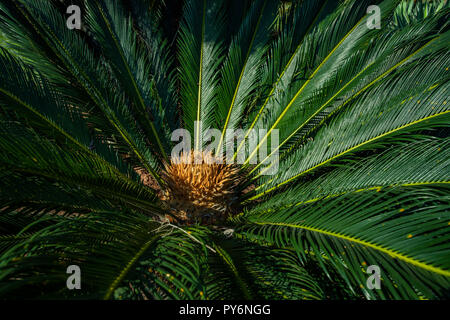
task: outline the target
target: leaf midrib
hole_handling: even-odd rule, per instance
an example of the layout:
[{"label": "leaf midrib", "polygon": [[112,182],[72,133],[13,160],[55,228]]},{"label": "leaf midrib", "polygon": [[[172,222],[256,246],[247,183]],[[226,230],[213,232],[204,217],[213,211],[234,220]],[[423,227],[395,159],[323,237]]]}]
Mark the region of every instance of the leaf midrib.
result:
[{"label": "leaf midrib", "polygon": [[[293,136],[305,125],[312,119],[330,103],[343,90],[366,70],[374,63],[374,61],[362,70],[353,78],[348,82],[334,95],[326,102],[311,116],[306,120],[274,150],[249,173],[250,174],[262,165],[272,154],[278,150]],[[375,84],[397,68],[402,65],[434,41],[440,37],[436,37],[431,40],[417,50],[401,61],[386,71],[375,79],[365,86],[349,99],[343,103],[341,107],[346,105],[364,92],[369,88]],[[261,172],[256,176],[260,176],[264,172],[269,169],[267,168]]]},{"label": "leaf midrib", "polygon": [[[61,49],[65,52],[70,63],[74,65],[79,73],[83,76],[84,80],[88,82],[94,92],[91,91],[84,83],[80,82],[80,83],[89,95],[102,110],[109,122],[113,125],[120,135],[130,147],[135,155],[139,158],[144,166],[154,177],[160,186],[163,185],[159,176],[156,172],[144,158],[144,157],[129,137],[128,132],[121,127],[117,125],[118,119],[108,110],[109,108],[107,102],[103,99],[101,95],[85,73],[78,65],[71,55],[58,38],[52,31],[50,27],[39,18],[39,21],[53,37]],[[33,23],[27,13],[22,10],[19,6],[16,6],[21,13],[22,13],[37,32],[60,60],[64,62],[65,60],[53,47],[48,40],[38,29]],[[77,78],[72,69],[68,68],[69,72],[76,78]],[[28,8],[28,6],[22,2],[21,3]]]},{"label": "leaf midrib", "polygon": [[[432,115],[409,123],[374,137],[350,148],[308,169],[301,172],[269,189],[268,190],[258,194],[248,200],[254,200],[292,181],[309,172],[330,162],[336,159],[372,142],[394,133],[403,129],[417,124],[430,119],[450,113],[450,110],[448,110],[443,112]],[[257,189],[260,189],[272,180],[258,187]]]},{"label": "leaf midrib", "polygon": [[317,12],[316,16],[308,28],[305,33],[288,62],[274,84],[273,83],[272,88],[265,101],[246,133],[243,140],[239,145],[233,157],[233,161],[234,161],[238,153],[242,147],[246,139],[255,125],[261,114],[265,108],[269,101],[276,87],[281,80],[287,70],[291,64],[302,45],[305,38],[309,33],[312,28],[315,24],[318,19],[328,0],[326,0],[323,4],[319,11]]},{"label": "leaf midrib", "polygon": [[145,252],[159,237],[159,235],[155,235],[143,245],[139,251],[135,254],[125,266],[119,274],[113,281],[107,290],[107,291],[103,299],[108,300],[111,296],[114,291],[137,261]]},{"label": "leaf midrib", "polygon": [[220,155],[220,150],[231,115],[240,86],[244,73],[246,69],[249,57],[251,52],[253,48],[254,41],[258,32],[261,21],[267,2],[267,0],[265,0],[260,12],[259,16],[258,21],[254,30],[250,44],[246,55],[244,64],[241,71],[238,82],[236,86],[229,110],[219,142],[216,152],[216,156]]},{"label": "leaf midrib", "polygon": [[384,247],[376,244],[349,236],[343,235],[339,233],[334,232],[308,226],[284,223],[266,222],[252,222],[259,225],[266,225],[279,226],[299,229],[303,229],[308,231],[315,232],[329,236],[330,236],[356,243],[363,246],[369,247],[378,251],[382,252],[400,260],[431,272],[450,277],[450,271],[439,268],[416,260],[396,251]]},{"label": "leaf midrib", "polygon": [[364,16],[355,24],[329,53],[325,58],[308,78],[308,79],[297,92],[284,109],[282,113],[280,114],[275,122],[267,133],[261,140],[257,146],[249,156],[244,163],[244,165],[248,164],[250,160],[255,154],[267,139],[271,133],[276,127],[297,99],[298,97],[312,80],[314,77],[320,70],[333,54],[361,23],[365,17]]},{"label": "leaf midrib", "polygon": [[132,74],[127,61],[123,53],[123,50],[118,41],[113,31],[111,26],[98,2],[97,1],[97,6],[108,29],[119,54],[121,58],[126,71],[135,91],[135,93],[138,98],[141,110],[140,113],[144,115],[145,119],[149,124],[158,146],[163,156],[166,161],[168,159],[160,139],[153,122],[149,118],[147,113],[145,110],[146,108],[144,100],[135,80],[135,78]]}]

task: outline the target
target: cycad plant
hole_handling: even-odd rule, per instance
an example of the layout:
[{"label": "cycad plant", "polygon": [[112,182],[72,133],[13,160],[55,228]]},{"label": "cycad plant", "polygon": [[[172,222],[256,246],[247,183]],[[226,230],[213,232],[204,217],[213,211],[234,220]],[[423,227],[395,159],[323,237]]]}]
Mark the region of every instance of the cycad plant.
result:
[{"label": "cycad plant", "polygon": [[[449,122],[449,1],[328,1],[314,0],[292,1],[258,0],[114,1],[0,0],[0,294],[1,298],[186,299],[436,299],[448,297],[450,287]],[[172,133],[185,128],[193,139],[183,153],[173,155],[174,146],[180,143]],[[81,8],[81,29],[69,28],[67,6],[74,4]],[[201,153],[208,144],[207,129],[216,129],[217,149]],[[71,287],[71,266],[78,266],[81,288]],[[233,150],[231,159],[219,163],[207,161],[225,158],[220,150]],[[245,139],[227,139],[228,130],[240,131]],[[201,161],[182,163],[177,160],[192,155]],[[257,143],[247,143],[256,131]]]}]

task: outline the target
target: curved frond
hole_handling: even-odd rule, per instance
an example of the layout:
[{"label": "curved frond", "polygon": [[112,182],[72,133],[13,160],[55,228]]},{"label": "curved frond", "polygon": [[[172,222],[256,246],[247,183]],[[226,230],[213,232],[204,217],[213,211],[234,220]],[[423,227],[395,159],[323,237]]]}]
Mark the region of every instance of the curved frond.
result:
[{"label": "curved frond", "polygon": [[[312,253],[314,258],[319,260],[325,271],[330,265],[338,271],[353,291],[361,291],[367,298],[382,298],[409,299],[421,296],[431,298],[445,296],[449,284],[450,268],[448,258],[449,250],[446,244],[450,238],[448,234],[449,210],[448,187],[409,186],[411,187],[395,187],[378,192],[374,190],[347,194],[331,198],[325,198],[317,202],[265,213],[249,213],[242,216],[248,223],[240,228],[242,235],[247,238],[274,243],[280,246],[292,246],[301,257],[306,260]],[[368,290],[366,286],[368,275],[365,270],[369,265],[377,265],[381,270],[382,290]]]}]

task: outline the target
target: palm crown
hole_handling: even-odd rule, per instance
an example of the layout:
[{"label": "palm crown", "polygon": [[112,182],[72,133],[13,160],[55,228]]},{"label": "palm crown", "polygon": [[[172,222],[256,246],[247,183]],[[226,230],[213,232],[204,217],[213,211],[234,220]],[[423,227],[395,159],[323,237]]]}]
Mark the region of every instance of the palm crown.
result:
[{"label": "palm crown", "polygon": [[[83,28],[72,30],[66,27],[68,1],[6,0],[0,1],[0,151],[0,295],[6,297],[71,297],[133,299],[218,299],[437,298],[448,296],[450,270],[448,122],[449,62],[448,2],[386,1],[379,3],[381,28],[369,28],[367,7],[375,1],[246,1],[194,0],[171,4],[154,1],[80,1]],[[211,128],[219,129],[219,147],[233,148],[246,150],[244,163],[215,165],[203,163],[178,166],[173,163],[171,133],[178,128],[187,128],[194,140]],[[247,139],[252,131],[263,133],[255,145],[226,141],[226,131],[241,129]],[[81,268],[82,290],[66,289],[66,267],[74,264]],[[378,266],[381,278],[379,290],[367,287],[368,266]],[[197,140],[192,146],[195,151],[207,144]],[[279,163],[267,162],[274,155],[279,155]],[[274,175],[266,172],[277,165]]]}]

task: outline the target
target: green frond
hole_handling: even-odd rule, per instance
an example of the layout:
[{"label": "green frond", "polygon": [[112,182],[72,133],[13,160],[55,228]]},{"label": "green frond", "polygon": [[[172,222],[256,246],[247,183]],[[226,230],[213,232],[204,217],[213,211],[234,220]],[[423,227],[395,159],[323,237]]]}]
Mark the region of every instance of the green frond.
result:
[{"label": "green frond", "polygon": [[[353,291],[359,291],[369,298],[379,298],[412,299],[422,296],[430,298],[445,296],[450,274],[450,267],[446,258],[448,254],[448,214],[449,203],[447,187],[434,188],[430,186],[412,186],[379,191],[371,191],[346,194],[331,198],[325,198],[317,202],[266,213],[249,212],[243,216],[244,224],[239,230],[243,237],[276,244],[282,247],[287,245],[293,247],[303,259],[309,259],[312,253],[314,259],[318,259],[325,271],[331,266],[339,272]],[[368,276],[365,270],[369,265],[376,265],[381,268],[382,290],[368,290],[366,283]]]},{"label": "green frond", "polygon": [[[406,68],[406,72],[397,74],[385,80],[381,84],[359,97],[344,110],[336,115],[327,125],[320,128],[314,136],[314,142],[309,141],[296,151],[288,156],[280,165],[280,173],[273,178],[260,178],[264,181],[260,187],[259,196],[266,192],[275,190],[286,184],[291,182],[310,172],[358,151],[377,148],[380,144],[392,143],[391,137],[409,133],[423,128],[424,122],[429,128],[436,121],[438,126],[444,124],[448,114],[447,95],[449,83],[442,63],[448,63],[449,55],[444,52],[431,59],[427,65],[420,68]],[[301,151],[302,159],[298,162],[298,155]],[[313,146],[315,150],[308,149]],[[419,77],[421,82],[416,82]]]},{"label": "green frond", "polygon": [[[211,0],[159,1],[151,0],[79,1],[82,22],[80,30],[67,28],[69,0],[0,0],[0,299],[230,300],[417,299],[444,299],[450,296],[450,227],[449,85],[450,1],[380,0],[294,0]],[[181,127],[191,132],[192,148],[214,147],[218,157],[224,149],[239,162],[209,170],[207,162],[194,169],[190,163],[179,168],[172,156],[172,133]],[[69,265],[80,266],[82,290],[67,290]],[[368,5],[379,5],[381,28],[369,28]],[[380,268],[381,288],[370,288],[372,266]],[[237,142],[228,140],[230,129],[239,136]],[[205,132],[216,128],[211,145]]]},{"label": "green frond", "polygon": [[[291,134],[282,134],[280,144],[267,158],[277,150],[288,153],[293,149],[292,144],[301,143],[309,133],[323,123],[325,119],[372,87],[378,85],[380,81],[394,72],[398,72],[399,67],[417,60],[425,54],[430,52],[430,48],[436,41],[442,44],[447,40],[429,38],[439,24],[439,17],[434,19],[396,32],[381,32],[371,34],[369,38],[364,37],[359,40],[360,44],[355,44],[354,53],[345,60],[329,68],[330,71],[325,82],[319,85],[313,86],[311,91],[305,89],[297,100],[294,109],[282,119],[279,126],[283,128],[282,132],[286,132]],[[257,170],[266,159],[261,159],[260,164],[251,171]]]},{"label": "green frond", "polygon": [[[339,10],[329,16],[316,27],[311,30],[304,42],[301,43],[291,59],[293,59],[279,81],[280,87],[276,87],[264,104],[258,110],[256,116],[255,129],[267,129],[267,134],[259,141],[258,145],[250,154],[246,160],[246,164],[256,155],[259,149],[268,138],[270,133],[277,128],[281,128],[281,122],[286,115],[296,110],[298,97],[305,95],[304,91],[311,87],[315,83],[321,83],[328,77],[329,69],[334,64],[338,65],[350,51],[348,47],[353,47],[358,39],[365,33],[367,34],[367,28],[363,17],[368,4],[363,1],[356,1],[351,5],[341,6]],[[281,140],[289,130],[282,130]],[[389,8],[383,8],[382,12],[389,12]],[[316,52],[313,57],[310,52]]]},{"label": "green frond", "polygon": [[[141,257],[142,254],[154,249],[153,243],[162,235],[158,231],[159,223],[149,221],[148,217],[134,213],[100,212],[73,219],[65,219],[61,217],[55,217],[49,226],[44,218],[35,222],[43,225],[31,237],[2,253],[0,267],[1,297],[6,293],[15,295],[25,289],[29,296],[44,296],[48,298],[77,297],[76,293],[65,289],[66,276],[65,271],[68,265],[79,265],[84,275],[84,298],[102,298],[102,294],[109,296],[109,292],[120,284],[118,280],[124,278]],[[43,276],[47,279],[44,287],[38,285]],[[11,275],[20,275],[27,280],[19,281]],[[25,256],[20,254],[24,249],[30,253]],[[42,243],[48,244],[43,248]],[[101,270],[97,267],[102,264]]]},{"label": "green frond", "polygon": [[160,108],[153,100],[152,92],[153,82],[150,65],[155,62],[146,59],[146,55],[144,53],[146,48],[140,45],[132,26],[132,20],[126,14],[124,8],[119,4],[114,4],[110,2],[86,1],[87,17],[87,27],[91,30],[95,40],[99,43],[102,53],[111,65],[112,69],[118,81],[126,91],[126,93],[132,103],[132,109],[136,116],[136,118],[144,130],[148,138],[151,138],[154,144],[159,150],[164,159],[167,160],[166,150],[169,148],[162,145],[161,136],[166,138],[162,141],[167,141],[170,135],[164,123],[164,110]]},{"label": "green frond", "polygon": [[208,253],[208,249],[206,246],[207,236],[211,233],[203,228],[196,227],[186,228],[185,230],[176,228],[170,225],[161,225],[160,230],[161,237],[154,244],[154,250],[141,257],[139,262],[127,278],[123,285],[116,289],[114,293],[114,299],[131,299],[135,300],[152,299],[194,299],[198,300],[207,299],[205,283],[205,277],[207,269],[206,261]]},{"label": "green frond", "polygon": [[[20,12],[33,27],[37,34],[48,46],[59,63],[74,79],[79,87],[72,87],[66,94],[75,95],[80,107],[84,107],[86,113],[92,114],[94,109],[92,120],[106,136],[102,138],[118,142],[118,148],[125,149],[129,155],[135,159],[138,164],[154,175],[158,179],[157,169],[158,163],[151,151],[147,148],[146,140],[137,126],[129,110],[123,93],[114,92],[106,62],[96,58],[93,51],[86,43],[81,36],[67,28],[64,19],[50,2],[43,3],[39,1],[29,0],[21,0],[22,6],[18,6]],[[83,96],[82,102],[78,101]]]},{"label": "green frond", "polygon": [[420,22],[431,16],[432,16],[446,9],[450,8],[450,3],[447,1],[440,1],[436,0],[428,1],[416,1],[408,0],[406,1],[402,1],[398,6],[395,11],[395,13],[389,26],[394,29],[398,29],[406,26],[410,24]]},{"label": "green frond", "polygon": [[[180,28],[178,42],[179,62],[180,66],[178,71],[181,88],[180,98],[182,107],[184,128],[189,130],[191,134],[197,142],[195,149],[200,149],[200,139],[203,135],[203,131],[215,126],[214,115],[217,104],[216,99],[216,87],[219,81],[218,72],[223,59],[223,47],[221,37],[224,31],[222,10],[224,1],[208,0],[190,1],[185,4],[183,19]],[[202,120],[203,128],[199,127]],[[193,123],[197,122],[196,128]]]},{"label": "green frond", "polygon": [[413,142],[407,141],[400,145],[392,146],[382,153],[347,160],[335,165],[332,169],[313,180],[305,180],[289,190],[271,196],[269,201],[258,204],[252,209],[259,211],[267,210],[272,211],[279,207],[284,208],[318,201],[326,197],[334,197],[349,193],[369,191],[373,190],[380,191],[385,188],[396,186],[433,185],[448,184],[450,180],[450,176],[446,169],[450,164],[445,151],[448,147],[449,138],[415,137]]},{"label": "green frond", "polygon": [[146,210],[146,206],[156,211],[160,211],[154,204],[156,197],[152,190],[118,173],[98,159],[91,157],[85,153],[79,152],[68,153],[48,140],[38,136],[38,134],[32,130],[12,122],[1,122],[0,137],[0,145],[3,152],[0,156],[0,165],[3,172],[11,172],[21,175],[34,176],[46,179],[52,183],[61,183],[84,188],[99,196]]},{"label": "green frond", "polygon": [[323,293],[318,284],[301,265],[297,257],[288,251],[262,247],[252,244],[229,239],[218,239],[214,247],[218,253],[214,255],[210,255],[209,259],[210,273],[207,289],[208,296],[212,299],[238,299],[243,297],[247,299],[290,299],[294,300],[303,299],[323,299]]},{"label": "green frond", "polygon": [[218,87],[217,100],[217,126],[222,129],[222,134],[217,149],[217,155],[226,143],[225,138],[227,129],[237,129],[241,123],[256,90],[259,85],[260,71],[265,53],[270,40],[270,24],[274,18],[277,7],[275,2],[267,1],[255,1],[244,19],[236,36],[231,42],[227,58],[221,70],[221,82]]}]

